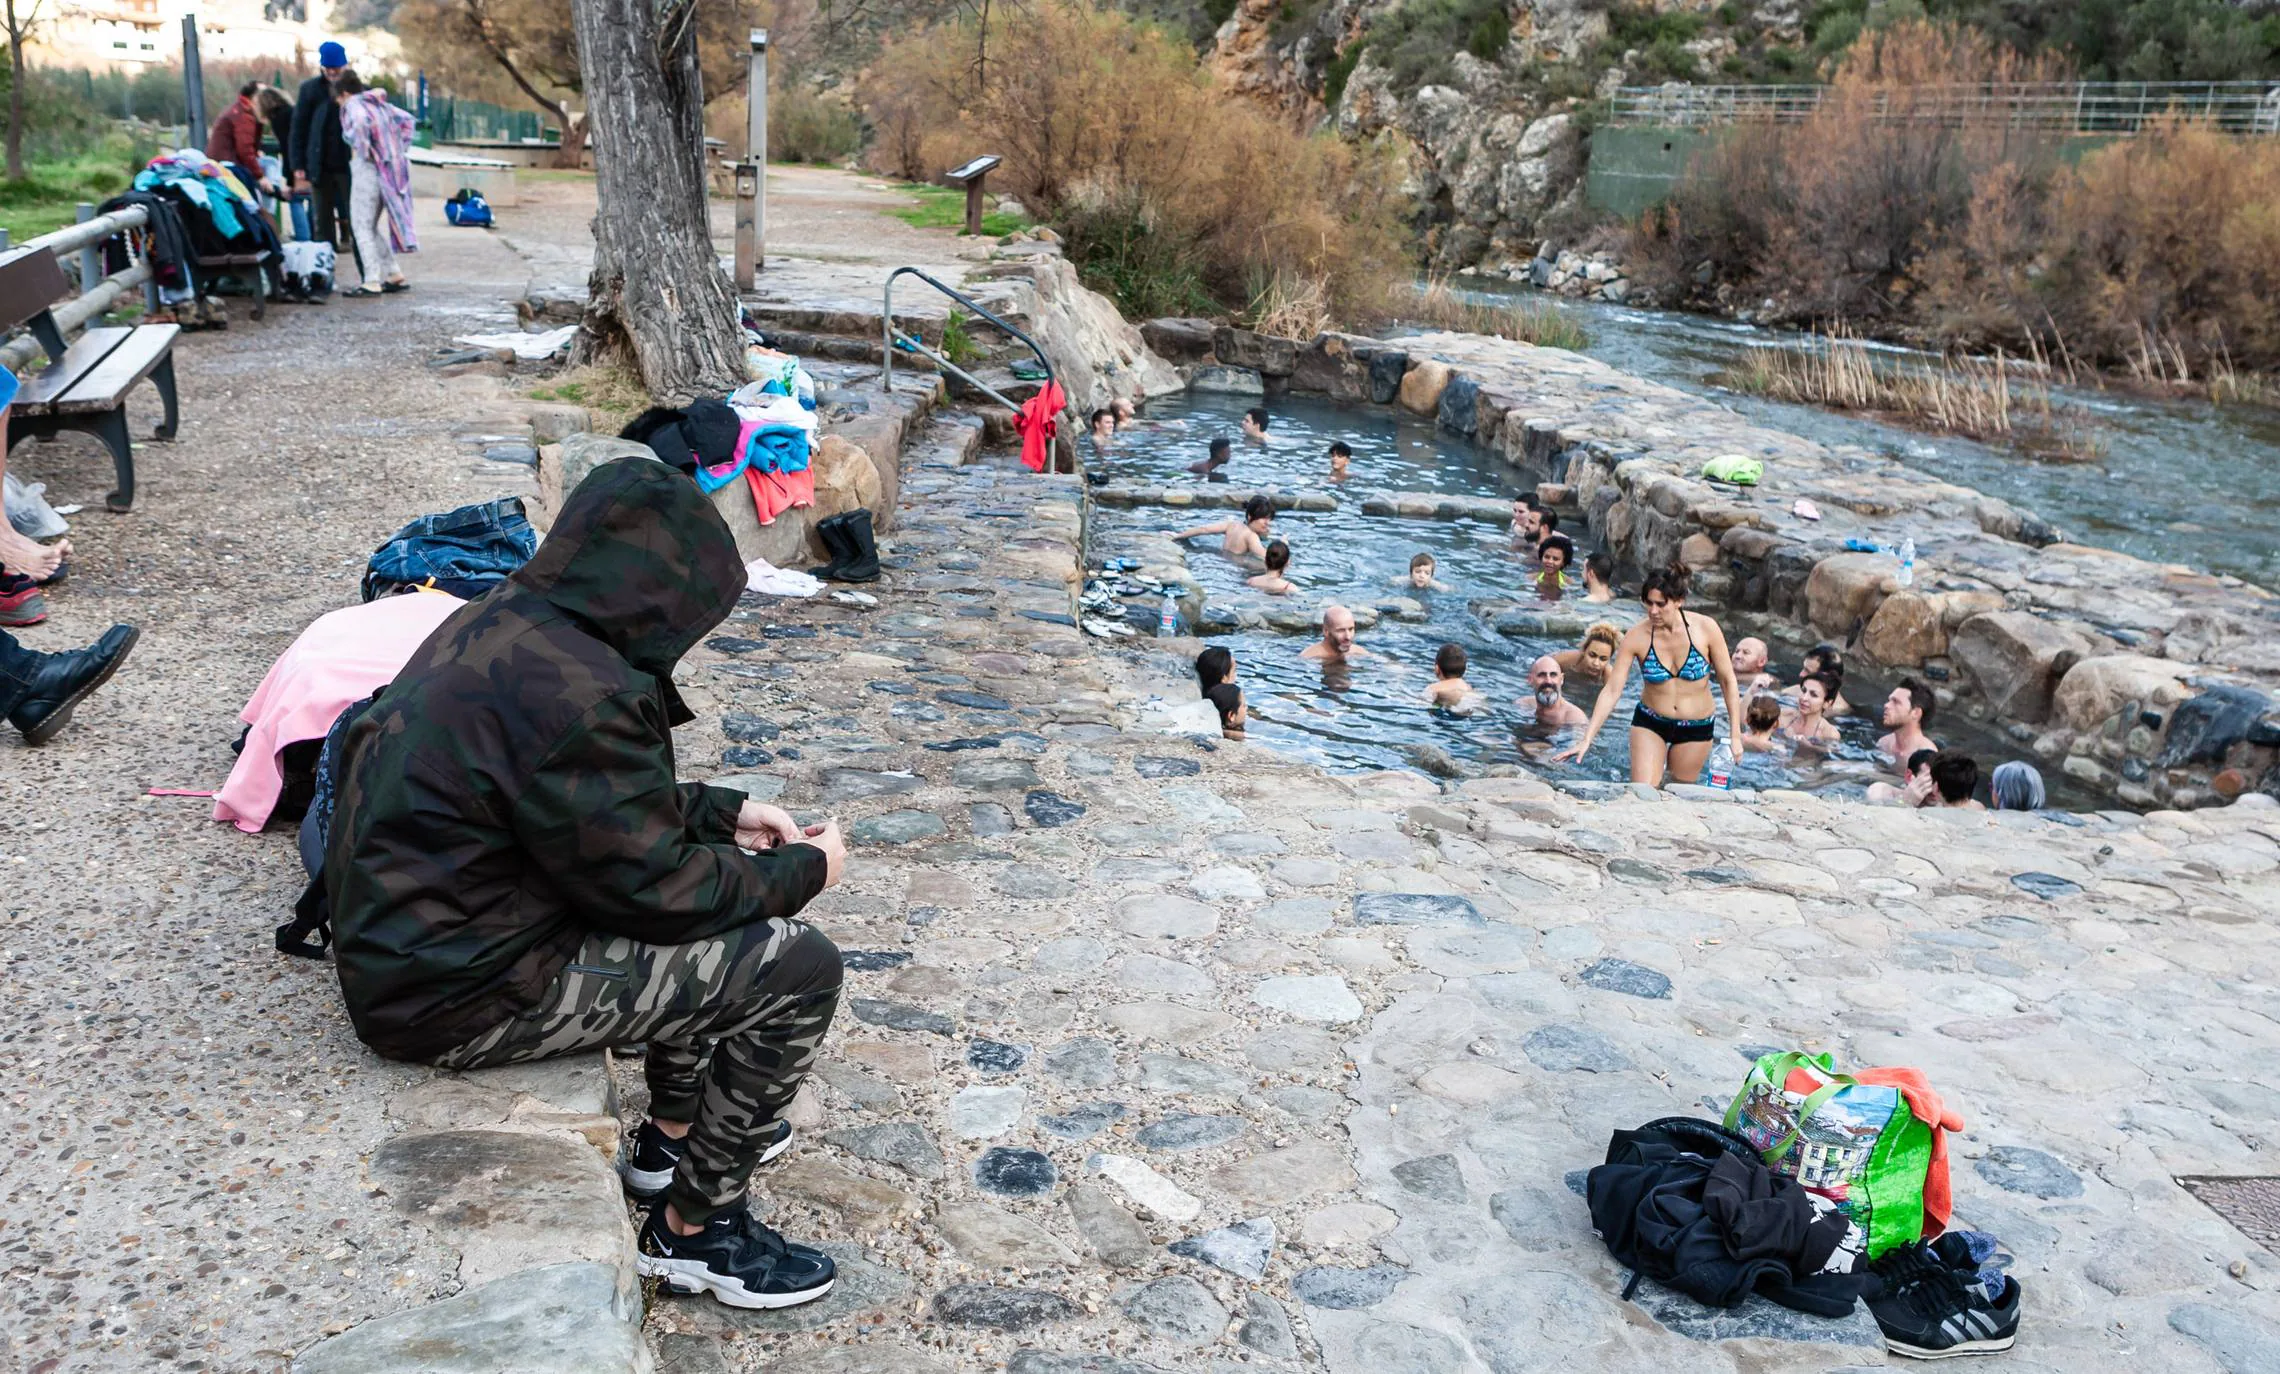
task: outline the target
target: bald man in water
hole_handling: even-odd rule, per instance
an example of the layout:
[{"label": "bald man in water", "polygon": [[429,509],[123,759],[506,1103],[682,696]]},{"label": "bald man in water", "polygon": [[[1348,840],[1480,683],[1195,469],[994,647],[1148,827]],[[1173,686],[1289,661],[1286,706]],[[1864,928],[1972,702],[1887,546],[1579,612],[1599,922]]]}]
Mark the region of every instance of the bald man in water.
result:
[{"label": "bald man in water", "polygon": [[1583,724],[1590,718],[1588,713],[1565,699],[1563,693],[1564,673],[1556,657],[1545,655],[1532,664],[1528,676],[1535,713],[1534,722],[1538,727],[1555,728]]},{"label": "bald man in water", "polygon": [[1768,646],[1763,640],[1755,637],[1746,637],[1734,643],[1730,655],[1736,676],[1745,691],[1778,689],[1780,685],[1766,670],[1769,658]]},{"label": "bald man in water", "polygon": [[1326,608],[1323,615],[1321,638],[1302,652],[1303,659],[1341,665],[1352,659],[1371,656],[1355,642],[1356,625],[1353,613],[1342,605],[1333,605]]}]

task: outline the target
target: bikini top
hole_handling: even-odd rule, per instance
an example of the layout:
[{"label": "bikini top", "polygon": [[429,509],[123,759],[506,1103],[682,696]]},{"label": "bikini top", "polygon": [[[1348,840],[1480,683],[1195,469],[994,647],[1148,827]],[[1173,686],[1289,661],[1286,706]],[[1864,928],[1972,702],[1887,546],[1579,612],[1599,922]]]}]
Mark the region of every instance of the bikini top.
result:
[{"label": "bikini top", "polygon": [[1709,677],[1710,667],[1705,657],[1694,644],[1691,635],[1691,627],[1681,612],[1681,623],[1687,635],[1688,652],[1678,671],[1674,675],[1660,659],[1650,630],[1649,653],[1641,666],[1641,676],[1646,682],[1659,684],[1676,678],[1683,681],[1700,681]]}]

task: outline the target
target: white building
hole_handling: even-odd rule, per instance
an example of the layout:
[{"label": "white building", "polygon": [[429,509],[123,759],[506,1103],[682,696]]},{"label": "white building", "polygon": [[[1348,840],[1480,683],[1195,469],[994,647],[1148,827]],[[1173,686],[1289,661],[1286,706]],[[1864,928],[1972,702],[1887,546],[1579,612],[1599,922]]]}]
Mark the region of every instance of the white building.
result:
[{"label": "white building", "polygon": [[207,62],[268,61],[289,69],[313,69],[318,46],[329,39],[343,42],[353,66],[388,65],[398,53],[394,37],[385,33],[343,34],[333,31],[331,0],[50,0],[57,7],[30,44],[35,66],[105,70],[180,60],[183,17],[197,15],[201,60]]}]

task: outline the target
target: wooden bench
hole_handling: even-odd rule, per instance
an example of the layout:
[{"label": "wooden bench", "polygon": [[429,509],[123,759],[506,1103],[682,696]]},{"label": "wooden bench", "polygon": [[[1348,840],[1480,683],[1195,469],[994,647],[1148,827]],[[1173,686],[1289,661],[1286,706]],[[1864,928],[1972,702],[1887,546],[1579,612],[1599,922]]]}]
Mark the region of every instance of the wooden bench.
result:
[{"label": "wooden bench", "polygon": [[251,276],[252,318],[257,321],[264,320],[268,298],[268,278],[263,266],[267,255],[262,253],[195,256],[191,261],[201,274],[224,272],[243,278]]},{"label": "wooden bench", "polygon": [[49,359],[46,367],[26,377],[8,413],[8,442],[11,449],[23,438],[45,438],[67,430],[90,433],[103,442],[113,456],[117,487],[105,500],[111,511],[130,510],[135,489],[132,443],[126,419],[125,395],[140,381],[151,380],[163,404],[163,418],[153,437],[171,441],[177,430],[179,411],[172,352],[179,326],[90,327],[67,346],[53,317],[52,307],[72,294],[54,254],[34,246],[0,256],[0,330],[26,325]]}]

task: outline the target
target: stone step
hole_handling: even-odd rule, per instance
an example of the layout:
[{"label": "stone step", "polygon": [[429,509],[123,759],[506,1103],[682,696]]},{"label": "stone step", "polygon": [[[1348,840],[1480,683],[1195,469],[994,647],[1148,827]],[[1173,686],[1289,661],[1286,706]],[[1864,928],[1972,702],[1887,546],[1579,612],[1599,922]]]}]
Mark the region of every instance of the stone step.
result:
[{"label": "stone step", "polygon": [[1267,496],[1279,511],[1332,512],[1341,508],[1337,498],[1325,493],[1292,491],[1275,487],[1255,488],[1213,484],[1190,484],[1159,487],[1128,484],[1108,484],[1091,488],[1091,496],[1097,504],[1121,507],[1156,505],[1181,508],[1240,509],[1254,496]]}]

